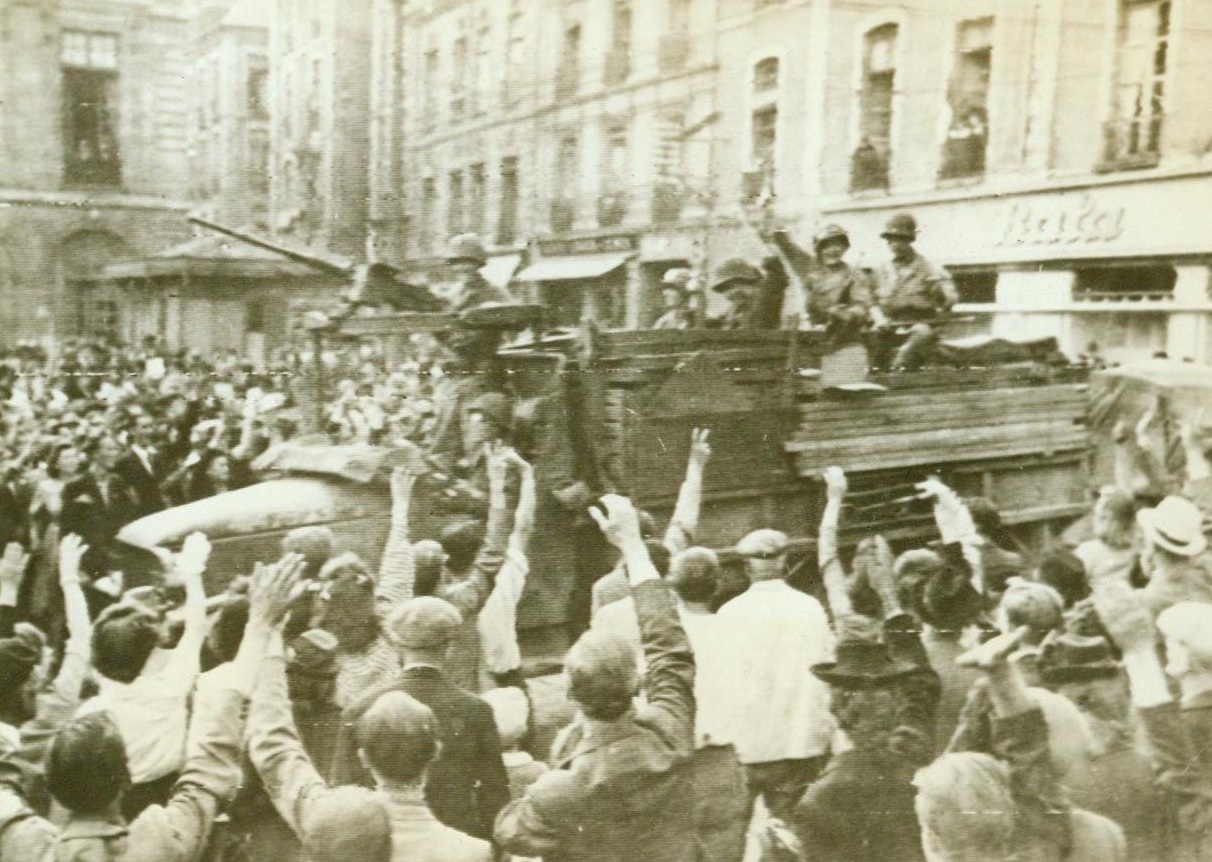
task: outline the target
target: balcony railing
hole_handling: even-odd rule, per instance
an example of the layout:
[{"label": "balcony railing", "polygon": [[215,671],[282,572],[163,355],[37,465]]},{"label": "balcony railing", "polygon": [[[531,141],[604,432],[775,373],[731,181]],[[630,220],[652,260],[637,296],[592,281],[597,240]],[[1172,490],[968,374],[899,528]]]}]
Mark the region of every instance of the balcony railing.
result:
[{"label": "balcony railing", "polygon": [[564,198],[557,198],[551,202],[550,217],[550,227],[553,233],[564,233],[572,230],[575,223],[576,210],[574,201]]},{"label": "balcony railing", "polygon": [[1160,158],[1160,145],[1163,116],[1159,113],[1149,117],[1111,120],[1103,124],[1104,147],[1102,163],[1097,168],[1104,171],[1146,168],[1157,166]]}]

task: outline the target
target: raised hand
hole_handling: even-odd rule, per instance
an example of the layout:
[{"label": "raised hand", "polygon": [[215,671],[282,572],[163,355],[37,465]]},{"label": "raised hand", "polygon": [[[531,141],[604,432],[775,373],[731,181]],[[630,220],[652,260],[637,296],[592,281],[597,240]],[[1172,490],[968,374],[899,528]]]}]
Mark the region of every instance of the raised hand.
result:
[{"label": "raised hand", "polygon": [[712,454],[712,449],[709,442],[710,428],[693,428],[688,461],[688,469],[702,473]]},{"label": "raised hand", "polygon": [[1151,404],[1147,410],[1143,413],[1134,430],[1137,443],[1141,448],[1148,448],[1150,444],[1149,441],[1149,430],[1156,418],[1159,406],[1159,400],[1155,399]]},{"label": "raised hand", "polygon": [[62,586],[67,586],[80,583],[80,567],[83,556],[88,552],[89,548],[77,534],[67,534],[61,541],[59,547],[59,579]]},{"label": "raised hand", "polygon": [[509,447],[501,441],[496,441],[484,444],[486,469],[489,481],[490,489],[504,489],[507,472]]},{"label": "raised hand", "polygon": [[390,484],[393,507],[393,511],[402,507],[406,512],[411,500],[417,477],[410,467],[406,465],[398,465],[393,468],[390,478]]},{"label": "raised hand", "polygon": [[278,562],[267,565],[257,563],[249,587],[250,620],[255,619],[260,623],[271,628],[279,627],[284,622],[291,607],[305,587],[302,577],[305,567],[305,558],[300,554],[285,554]]},{"label": "raised hand", "polygon": [[1002,634],[959,656],[956,660],[957,665],[989,672],[1006,665],[1008,658],[1029,633],[1029,628],[1024,625],[1015,630]]},{"label": "raised hand", "polygon": [[195,532],[188,535],[183,543],[182,549],[174,558],[174,568],[176,572],[182,579],[186,579],[200,576],[205,570],[211,551],[211,546],[207,537],[202,532]]},{"label": "raised hand", "polygon": [[618,549],[631,542],[642,541],[641,536],[638,511],[630,500],[624,496],[613,494],[606,494],[599,499],[605,514],[596,507],[590,507],[588,511],[603,533],[606,539]]},{"label": "raised hand", "polygon": [[848,481],[843,469],[837,466],[830,466],[823,471],[822,477],[825,483],[827,492],[829,499],[840,501],[845,495],[848,489]]}]

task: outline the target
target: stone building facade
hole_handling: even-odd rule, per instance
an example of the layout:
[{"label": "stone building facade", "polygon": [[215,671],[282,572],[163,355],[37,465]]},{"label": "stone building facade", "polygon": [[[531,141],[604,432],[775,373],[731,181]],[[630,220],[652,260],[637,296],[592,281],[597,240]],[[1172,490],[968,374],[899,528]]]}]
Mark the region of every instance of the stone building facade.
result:
[{"label": "stone building facade", "polygon": [[0,5],[0,324],[7,342],[82,332],[117,334],[120,327],[119,299],[89,280],[109,261],[159,248],[188,235],[183,202],[187,179],[187,73],[182,50],[188,19],[186,4],[178,0],[11,0]]}]

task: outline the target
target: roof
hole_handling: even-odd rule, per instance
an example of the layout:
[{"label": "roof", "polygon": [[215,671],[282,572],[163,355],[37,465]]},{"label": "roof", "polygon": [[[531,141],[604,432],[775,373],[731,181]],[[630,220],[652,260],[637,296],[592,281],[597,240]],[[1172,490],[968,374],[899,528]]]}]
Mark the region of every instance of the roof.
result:
[{"label": "roof", "polygon": [[533,282],[575,280],[601,277],[620,267],[633,255],[629,253],[607,253],[541,258],[516,275],[517,280]]},{"label": "roof", "polygon": [[117,262],[103,267],[101,279],[148,278],[186,275],[263,277],[267,278],[315,276],[317,271],[276,253],[228,237],[207,233],[139,258]]}]

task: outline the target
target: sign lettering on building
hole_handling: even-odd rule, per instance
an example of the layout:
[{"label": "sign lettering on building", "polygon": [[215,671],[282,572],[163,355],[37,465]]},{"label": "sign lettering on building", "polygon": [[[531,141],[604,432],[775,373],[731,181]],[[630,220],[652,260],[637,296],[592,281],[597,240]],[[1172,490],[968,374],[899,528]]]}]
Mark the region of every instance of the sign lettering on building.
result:
[{"label": "sign lettering on building", "polygon": [[617,252],[632,252],[637,250],[639,246],[637,236],[628,234],[560,240],[545,240],[538,243],[543,256],[552,256]]},{"label": "sign lettering on building", "polygon": [[1124,206],[1101,206],[1092,194],[1086,193],[1079,198],[1040,202],[1015,202],[1009,205],[996,246],[1075,245],[1109,243],[1118,240],[1124,233],[1126,210]]}]

